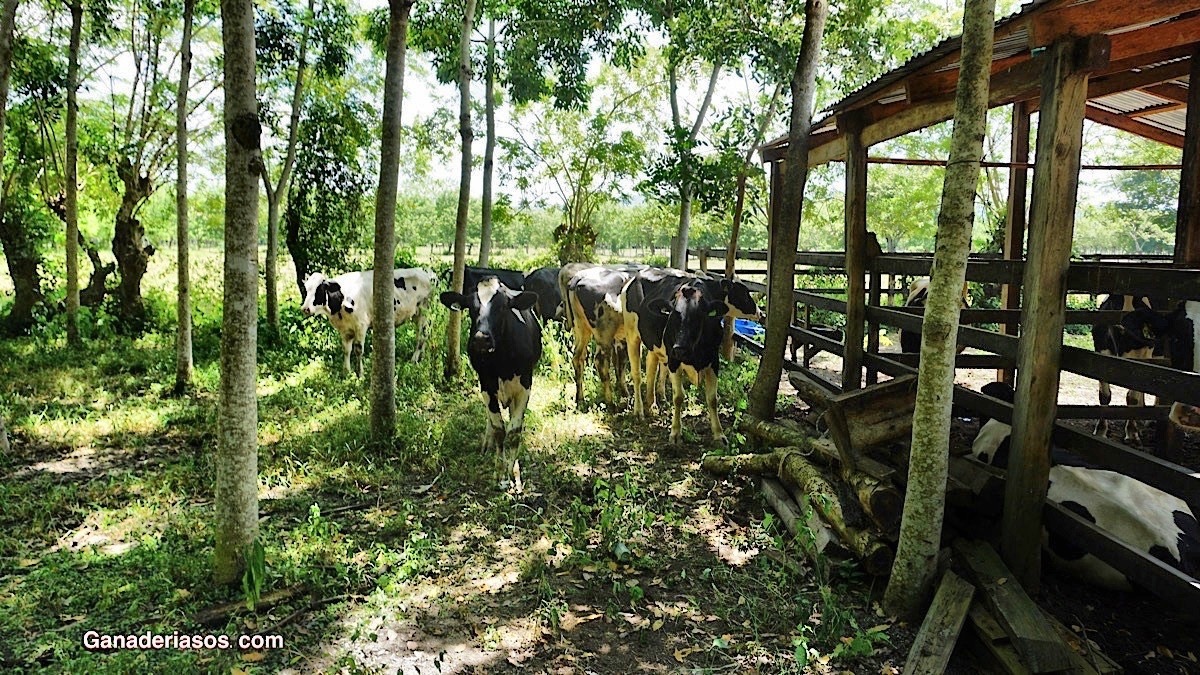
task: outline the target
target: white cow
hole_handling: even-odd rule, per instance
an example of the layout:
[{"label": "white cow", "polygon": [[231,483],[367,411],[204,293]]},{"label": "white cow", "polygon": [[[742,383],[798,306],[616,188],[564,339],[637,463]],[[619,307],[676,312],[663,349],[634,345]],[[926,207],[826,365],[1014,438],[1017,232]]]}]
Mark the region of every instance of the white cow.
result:
[{"label": "white cow", "polygon": [[[365,347],[366,334],[371,325],[373,289],[373,271],[349,272],[329,279],[323,273],[313,273],[305,282],[305,295],[302,309],[306,315],[324,315],[340,334],[345,352],[345,367],[347,371],[362,375],[362,354]],[[421,358],[426,340],[428,323],[425,309],[429,301],[435,277],[431,272],[418,268],[400,268],[393,271],[395,325],[400,325],[415,317],[417,323],[418,341],[412,357],[414,362]],[[355,361],[353,369],[350,362],[353,355]]]}]

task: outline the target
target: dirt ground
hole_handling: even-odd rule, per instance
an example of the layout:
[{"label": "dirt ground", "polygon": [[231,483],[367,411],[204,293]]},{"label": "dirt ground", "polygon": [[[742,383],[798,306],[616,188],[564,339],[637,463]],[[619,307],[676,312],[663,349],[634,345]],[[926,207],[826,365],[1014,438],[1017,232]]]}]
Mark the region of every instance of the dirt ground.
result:
[{"label": "dirt ground", "polygon": [[[1120,593],[1098,589],[1056,572],[1047,566],[1043,575],[1043,587],[1037,599],[1040,605],[1080,636],[1092,641],[1107,655],[1124,668],[1126,673],[1162,674],[1175,673],[1200,673],[1200,620],[1177,611],[1149,592]],[[1060,383],[1059,404],[1098,405],[1096,381],[1064,371]],[[1200,471],[1200,434],[1185,434],[1177,462],[1191,469]],[[965,450],[978,430],[978,420],[955,417],[952,429],[952,442]],[[822,352],[811,361],[813,370],[833,382],[840,380],[841,359]],[[959,370],[955,383],[976,390],[995,379],[995,370]],[[955,672],[981,672],[978,666],[968,655],[956,653],[951,664]],[[1142,428],[1143,444],[1148,450],[1154,447],[1155,435],[1152,424]],[[1068,424],[1090,433],[1095,422],[1079,419]],[[1110,425],[1108,436],[1120,442],[1122,433],[1119,423]],[[1113,402],[1125,401],[1125,389],[1113,385]],[[787,391],[795,391],[785,382],[780,386]]]}]

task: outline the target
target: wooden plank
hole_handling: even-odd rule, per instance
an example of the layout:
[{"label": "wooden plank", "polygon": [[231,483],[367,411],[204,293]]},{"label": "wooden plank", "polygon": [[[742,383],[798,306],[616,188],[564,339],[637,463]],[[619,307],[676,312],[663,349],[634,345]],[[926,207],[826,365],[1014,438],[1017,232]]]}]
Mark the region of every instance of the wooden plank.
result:
[{"label": "wooden plank", "polygon": [[964,623],[976,589],[952,571],[947,571],[943,576],[930,607],[911,647],[903,672],[908,673],[944,673]]},{"label": "wooden plank", "polygon": [[[1140,88],[1145,92],[1149,93],[1164,99],[1186,105],[1189,91],[1189,88],[1173,83],[1164,83]],[[1195,66],[1196,61],[1193,59],[1186,62],[1180,62],[1180,65],[1187,66],[1189,70]]]},{"label": "wooden plank", "polygon": [[1040,167],[1035,173],[1031,199],[1028,256],[1022,287],[1037,290],[1026,295],[1021,323],[1024,328],[1017,357],[1017,372],[1038,375],[1018,378],[1009,469],[1002,526],[1002,550],[1004,558],[1022,584],[1036,593],[1040,575],[1041,506],[1045,498],[1050,464],[1050,438],[1055,422],[1069,265],[1072,245],[1088,75],[1076,67],[1079,42],[1063,39],[1050,46],[1043,82],[1036,151]]},{"label": "wooden plank", "polygon": [[1074,655],[1075,666],[1074,671],[1086,675],[1109,675],[1122,673],[1124,669],[1097,648],[1094,643],[1077,635],[1050,613],[1043,610],[1046,619],[1071,649]]},{"label": "wooden plank", "polygon": [[1174,254],[1176,263],[1182,265],[1200,266],[1200,46],[1192,54],[1188,94],[1188,111],[1186,117],[1186,128],[1178,203]]},{"label": "wooden plank", "polygon": [[[1029,171],[1024,168],[1013,168],[1010,173],[1005,229],[1002,252],[1006,260],[1023,260],[1026,234],[1026,215]],[[1026,102],[1013,103],[1010,159],[1015,162],[1028,162],[1030,147],[1030,105]],[[1020,287],[1013,284],[1003,284],[1001,288],[1001,308],[1011,311],[1020,311]],[[1007,366],[997,372],[999,381],[1012,382],[1014,370]],[[1018,322],[1008,322],[1001,329],[1006,334],[1016,336],[1018,332]]]},{"label": "wooden plank", "polygon": [[1126,116],[1114,113],[1089,105],[1086,112],[1087,119],[1145,138],[1163,143],[1178,148],[1183,147],[1184,137],[1162,128],[1154,126]]},{"label": "wooden plank", "polygon": [[1031,671],[1022,664],[1019,656],[998,622],[980,599],[977,597],[970,607],[968,614],[969,624],[983,652],[980,656],[990,657],[996,671],[1010,675],[1028,675]]},{"label": "wooden plank", "polygon": [[861,135],[861,121],[855,118],[846,118],[847,159],[845,177],[845,261],[847,280],[847,302],[842,377],[842,390],[857,389],[861,387],[865,312],[865,283],[867,252],[866,204],[867,200],[867,150]]},{"label": "wooden plank", "polygon": [[1092,0],[1086,2],[1045,9],[1029,22],[1029,43],[1031,48],[1044,47],[1063,37],[1084,37],[1136,25],[1169,19],[1189,11],[1200,8],[1200,3],[1195,0],[1142,0],[1137,3],[1130,3],[1126,0]]},{"label": "wooden plank", "polygon": [[[1110,59],[1114,61],[1136,58],[1166,49],[1200,43],[1200,15],[1162,23],[1137,30],[1113,35]],[[1179,7],[1195,5],[1195,0],[1165,0],[1175,4]]]},{"label": "wooden plank", "polygon": [[[992,548],[983,542],[958,539],[953,545],[956,558],[961,565],[965,577],[974,583],[983,601],[998,622],[1027,667],[1034,673],[1052,672],[1062,670],[1070,666],[1069,648],[1058,637],[1038,608],[1018,582],[1012,571],[1006,567]],[[1034,543],[1041,541],[1039,536]]]}]

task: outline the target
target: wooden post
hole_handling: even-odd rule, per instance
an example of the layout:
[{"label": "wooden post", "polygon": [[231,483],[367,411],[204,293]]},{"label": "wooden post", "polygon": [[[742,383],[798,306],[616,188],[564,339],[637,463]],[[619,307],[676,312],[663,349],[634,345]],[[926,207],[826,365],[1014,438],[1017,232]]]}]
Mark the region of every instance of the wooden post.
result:
[{"label": "wooden post", "polygon": [[699,261],[699,268],[701,272],[707,273],[709,265],[708,261],[709,255],[709,248],[704,248],[696,251]]},{"label": "wooden post", "polygon": [[[869,272],[870,279],[868,304],[872,306],[879,306],[881,302],[881,290],[882,276],[875,264],[871,264]],[[869,321],[867,329],[867,351],[872,354],[879,355],[880,333],[880,324],[876,321]],[[868,366],[866,374],[866,381],[868,385],[874,385],[878,383],[878,370]]]},{"label": "wooden post", "polygon": [[862,119],[855,115],[838,117],[838,123],[843,129],[847,147],[845,201],[845,235],[846,297],[847,306],[842,377],[842,390],[847,391],[860,388],[862,375],[864,326],[866,317],[865,300],[866,249],[867,245],[866,214],[867,179],[867,150],[862,141]]},{"label": "wooden post", "polygon": [[1002,527],[1002,550],[1005,561],[1025,588],[1034,593],[1039,584],[1043,502],[1046,498],[1050,465],[1050,438],[1056,415],[1066,298],[1066,282],[1072,243],[1088,76],[1089,72],[1107,62],[1111,42],[1103,35],[1079,39],[1062,38],[1048,48],[1043,72],[1036,154],[1038,161],[1031,197],[1029,251],[1022,287],[1028,290],[1022,311],[1022,331],[1017,362],[1018,372],[1024,374],[1017,382],[1010,457]]},{"label": "wooden post", "polygon": [[769,305],[771,294],[772,275],[769,273],[775,263],[772,259],[773,243],[776,228],[781,220],[783,180],[786,169],[786,162],[781,160],[770,164],[770,181],[767,230],[768,234],[767,251],[767,266],[768,272],[766,280],[768,287],[765,300],[767,304],[765,310],[769,316],[770,309]]},{"label": "wooden post", "polygon": [[[1028,177],[1028,168],[1014,166],[1010,171],[1010,176],[1003,248],[1004,260],[1021,260],[1024,255]],[[1020,101],[1013,105],[1012,135],[1010,161],[1023,163],[1029,160],[1030,113],[1029,101]],[[1014,310],[1019,308],[1021,291],[1019,286],[1004,284],[1001,290],[1001,305],[1003,309]],[[1013,384],[1015,372],[1010,367],[997,371],[997,381]],[[1018,324],[1003,324],[1003,333],[1010,335],[1018,335]]]},{"label": "wooden post", "polygon": [[[1177,215],[1174,262],[1179,267],[1200,267],[1200,84],[1188,87],[1188,97]],[[1183,441],[1181,428],[1168,420],[1160,420],[1155,427],[1158,453],[1161,457],[1178,459],[1178,451]],[[1200,45],[1192,53],[1189,83],[1200,83]]]},{"label": "wooden post", "polygon": [[1188,88],[1187,111],[1178,207],[1174,258],[1177,265],[1191,267],[1200,265],[1200,46],[1192,53],[1190,81],[1193,85]]}]

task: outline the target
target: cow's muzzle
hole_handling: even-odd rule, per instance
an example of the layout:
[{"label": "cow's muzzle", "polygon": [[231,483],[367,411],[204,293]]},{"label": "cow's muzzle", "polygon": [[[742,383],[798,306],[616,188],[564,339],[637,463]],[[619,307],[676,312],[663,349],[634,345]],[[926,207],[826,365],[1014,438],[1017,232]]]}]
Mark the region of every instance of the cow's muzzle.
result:
[{"label": "cow's muzzle", "polygon": [[471,336],[469,345],[471,349],[490,353],[495,351],[495,342],[491,334],[480,331],[476,331]]}]

